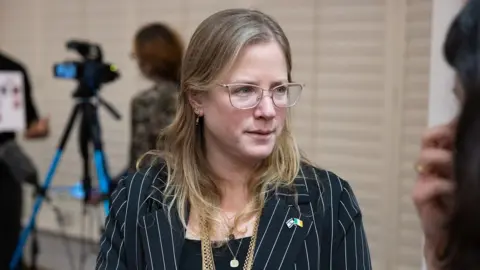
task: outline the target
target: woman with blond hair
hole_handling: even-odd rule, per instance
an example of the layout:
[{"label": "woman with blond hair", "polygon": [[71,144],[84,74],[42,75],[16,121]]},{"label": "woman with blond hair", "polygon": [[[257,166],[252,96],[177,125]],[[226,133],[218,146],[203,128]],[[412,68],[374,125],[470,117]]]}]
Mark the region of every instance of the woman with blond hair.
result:
[{"label": "woman with blond hair", "polygon": [[106,230],[102,238],[96,269],[279,269],[371,269],[369,250],[362,222],[362,214],[353,192],[348,183],[331,172],[316,168],[303,158],[292,134],[287,112],[299,99],[303,85],[293,81],[291,76],[292,60],[289,41],[276,21],[262,12],[244,9],[230,9],[215,13],[200,24],[192,37],[182,64],[181,87],[174,122],[161,134],[160,141],[164,146],[156,163],[121,180],[113,194],[111,210],[106,222]]}]

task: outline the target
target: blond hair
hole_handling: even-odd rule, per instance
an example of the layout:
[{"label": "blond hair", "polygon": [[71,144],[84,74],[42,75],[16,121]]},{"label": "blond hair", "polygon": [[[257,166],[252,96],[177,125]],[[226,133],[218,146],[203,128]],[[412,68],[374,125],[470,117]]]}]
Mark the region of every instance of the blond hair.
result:
[{"label": "blond hair", "polygon": [[[221,198],[219,190],[212,178],[213,174],[206,161],[203,134],[202,121],[196,126],[196,115],[189,101],[189,94],[195,91],[207,91],[212,88],[220,74],[231,67],[242,49],[249,45],[273,41],[278,43],[282,49],[286,62],[288,73],[288,80],[291,81],[291,74],[292,65],[290,45],[286,36],[276,21],[262,12],[246,9],[229,9],[215,13],[202,22],[193,34],[184,58],[181,75],[181,87],[178,100],[176,116],[172,123],[160,134],[159,144],[163,145],[162,156],[167,166],[168,176],[164,193],[165,204],[170,208],[175,205],[181,221],[187,227],[186,213],[188,203],[195,206],[196,211],[209,222],[214,221]],[[292,134],[288,116],[284,128],[278,139],[271,155],[264,160],[258,167],[251,179],[249,189],[253,197],[247,211],[236,217],[236,222],[257,213],[264,207],[266,193],[281,186],[290,186],[299,172],[301,156]]]}]

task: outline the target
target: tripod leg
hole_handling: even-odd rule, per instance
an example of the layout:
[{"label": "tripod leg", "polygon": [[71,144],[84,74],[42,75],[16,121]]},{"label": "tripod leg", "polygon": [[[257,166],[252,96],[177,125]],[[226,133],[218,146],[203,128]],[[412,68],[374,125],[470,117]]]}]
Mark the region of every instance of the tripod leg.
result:
[{"label": "tripod leg", "polygon": [[36,228],[34,223],[31,231],[32,237],[31,256],[31,261],[30,270],[37,270],[37,256],[39,252],[39,245],[37,236],[37,232]]},{"label": "tripod leg", "polygon": [[15,270],[18,264],[21,259],[24,246],[33,227],[35,223],[35,220],[47,191],[50,185],[57,167],[59,163],[75,120],[75,118],[78,113],[79,109],[79,105],[75,105],[72,111],[65,129],[56,152],[54,156],[51,164],[47,172],[43,186],[39,187],[38,194],[34,204],[32,214],[28,223],[23,229],[18,242],[17,247],[10,263],[10,269]]},{"label": "tripod leg", "polygon": [[[100,188],[102,194],[109,194],[109,188],[110,178],[105,167],[105,160],[101,138],[100,126],[97,113],[97,109],[94,105],[90,104],[86,104],[85,111],[85,116],[89,121],[91,128],[91,136],[94,147],[94,158],[96,170]],[[109,211],[109,200],[104,200],[105,215],[108,215]]]},{"label": "tripod leg", "polygon": [[91,125],[89,117],[88,109],[89,103],[84,103],[81,105],[84,112],[80,122],[79,137],[79,146],[82,159],[83,163],[83,174],[82,181],[84,193],[84,200],[86,203],[89,199],[91,194],[91,184],[90,163],[89,144],[91,140]]}]

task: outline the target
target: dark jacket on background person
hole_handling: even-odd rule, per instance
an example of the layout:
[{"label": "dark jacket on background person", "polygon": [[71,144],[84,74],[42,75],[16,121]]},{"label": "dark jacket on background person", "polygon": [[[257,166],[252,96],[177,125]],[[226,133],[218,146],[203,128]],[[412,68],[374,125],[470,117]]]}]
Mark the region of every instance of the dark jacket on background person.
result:
[{"label": "dark jacket on background person", "polygon": [[[2,222],[0,222],[0,236],[2,248],[2,252],[0,252],[0,269],[9,269],[9,264],[12,257],[18,241],[22,227],[21,223],[23,203],[23,195],[21,183],[14,178],[10,168],[4,163],[0,162],[0,196],[2,200],[0,204],[0,211],[2,214]],[[25,67],[18,61],[0,52],[0,72],[5,71],[18,71],[23,75],[26,118],[25,120],[28,127],[38,119],[37,111],[31,93],[31,86],[29,76]],[[0,146],[15,139],[16,135],[14,132],[0,132]]]},{"label": "dark jacket on background person", "polygon": [[[131,134],[127,169],[112,179],[109,186],[110,194],[116,187],[120,178],[136,170],[137,161],[148,151],[157,149],[162,146],[157,144],[157,139],[161,130],[170,124],[175,116],[176,110],[176,102],[179,85],[172,81],[158,80],[155,85],[135,95],[132,100],[130,105],[131,115]],[[144,163],[141,164],[148,164],[148,162]]]},{"label": "dark jacket on background person", "polygon": [[157,139],[161,130],[172,122],[176,112],[176,102],[179,86],[175,82],[167,81],[158,81],[153,87],[141,92],[134,97],[131,103],[131,138],[129,158],[129,170],[135,171],[138,159],[147,152],[162,146],[157,144]]}]

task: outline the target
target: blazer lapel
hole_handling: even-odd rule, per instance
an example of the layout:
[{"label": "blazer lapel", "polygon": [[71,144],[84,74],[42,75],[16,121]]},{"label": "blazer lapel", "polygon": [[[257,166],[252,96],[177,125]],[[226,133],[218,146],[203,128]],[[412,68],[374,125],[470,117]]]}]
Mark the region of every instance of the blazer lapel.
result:
[{"label": "blazer lapel", "polygon": [[[159,207],[146,215],[140,218],[138,222],[142,237],[143,254],[146,265],[148,265],[147,269],[154,269],[175,270],[179,269],[179,265],[182,248],[185,240],[185,232],[175,207],[174,207],[168,212],[161,207],[162,203],[158,197],[159,194],[154,191],[149,198],[153,201],[153,205],[160,205]],[[159,193],[159,190],[155,188]]]},{"label": "blazer lapel", "polygon": [[[279,189],[267,196],[267,200],[260,219],[255,248],[253,270],[269,270],[292,269],[294,262],[313,223],[309,209],[310,197],[302,177],[301,181],[294,181],[298,200],[295,203],[294,194],[291,190]],[[143,256],[146,269],[178,270],[182,250],[185,240],[185,231],[178,215],[175,206],[167,213],[161,205],[161,187],[152,184],[153,191],[145,203],[158,206],[156,210],[149,211],[143,216],[139,216],[138,222],[143,250],[137,252],[137,256]],[[187,204],[187,221],[190,206]],[[302,211],[298,210],[296,204]]]},{"label": "blazer lapel", "polygon": [[[303,247],[303,242],[309,231],[313,223],[308,214],[300,213],[294,205],[294,197],[286,191],[278,191],[275,195],[270,197],[267,201],[261,216],[257,236],[253,270],[276,269],[292,269],[293,263],[301,247]],[[309,203],[308,193],[298,192],[298,205],[302,204]]]}]

